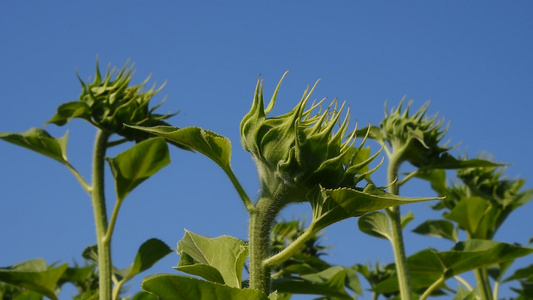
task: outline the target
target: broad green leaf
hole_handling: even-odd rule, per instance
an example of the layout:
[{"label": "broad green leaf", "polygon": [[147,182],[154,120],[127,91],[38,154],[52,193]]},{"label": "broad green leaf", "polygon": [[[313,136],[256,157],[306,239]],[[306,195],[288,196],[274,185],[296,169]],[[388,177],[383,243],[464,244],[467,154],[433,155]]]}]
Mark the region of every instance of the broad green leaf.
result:
[{"label": "broad green leaf", "polygon": [[157,295],[163,300],[211,300],[215,299],[234,300],[271,300],[265,294],[258,290],[248,288],[244,289],[232,287],[213,282],[198,279],[184,276],[164,274],[157,274],[146,277],[142,283],[142,288],[147,291]]},{"label": "broad green leaf", "polygon": [[431,236],[448,239],[454,242],[458,242],[457,230],[454,227],[453,223],[449,221],[445,220],[427,220],[414,229],[413,228],[413,232],[423,235]]},{"label": "broad green leaf", "polygon": [[41,300],[45,297],[43,295],[34,291],[13,285],[7,284],[0,282],[0,299],[19,300]]},{"label": "broad green leaf", "polygon": [[67,147],[68,132],[62,137],[57,139],[53,137],[46,131],[40,128],[32,128],[23,133],[0,133],[0,138],[6,141],[37,152],[60,162],[63,164],[67,164],[68,162],[66,153]]},{"label": "broad green leaf", "polygon": [[78,101],[72,101],[74,102],[69,102],[61,104],[58,108],[56,114],[46,123],[52,123],[61,126],[69,122],[73,118],[80,118],[85,119],[89,121],[91,117],[91,110],[86,102]]},{"label": "broad green leaf", "polygon": [[461,199],[458,204],[454,207],[452,211],[443,215],[448,219],[452,220],[458,223],[459,226],[464,229],[471,234],[476,233],[477,229],[485,215],[485,214],[490,208],[490,203],[486,200],[480,197],[466,197]]},{"label": "broad green leaf", "polygon": [[445,170],[439,169],[428,169],[426,170],[421,170],[416,173],[416,177],[429,181],[433,190],[437,192],[440,195],[445,195],[447,191],[446,174]]},{"label": "broad green leaf", "polygon": [[227,171],[232,168],[230,166],[231,152],[231,142],[226,138],[211,131],[196,127],[188,127],[180,129],[176,127],[168,126],[145,127],[135,126],[129,126],[161,137],[190,149],[197,151],[207,156],[219,165],[223,170]]},{"label": "broad green leaf", "polygon": [[309,294],[322,295],[332,297],[336,297],[340,299],[353,299],[345,290],[345,283],[347,272],[342,266],[335,266],[320,272],[312,274],[301,275],[301,277],[288,277],[277,279],[272,281],[272,289],[276,290],[280,293],[305,294]]},{"label": "broad green leaf", "polygon": [[248,249],[246,243],[236,238],[229,236],[222,236],[215,238],[210,238],[202,236],[186,231],[184,237],[178,244],[178,248],[177,252],[182,256],[176,269],[190,274],[200,276],[206,279],[232,287],[241,288],[242,272],[244,264],[248,256]]},{"label": "broad green leaf", "polygon": [[363,232],[375,237],[391,240],[392,238],[390,230],[390,225],[389,220],[387,215],[381,212],[377,211],[375,212],[371,212],[359,217],[358,221],[359,229]]},{"label": "broad green leaf", "polygon": [[122,282],[128,281],[129,280],[139,273],[144,271],[148,269],[154,265],[158,261],[173,251],[163,242],[157,239],[153,238],[143,243],[140,247],[133,263],[127,268],[119,271],[123,276]]},{"label": "broad green leaf", "polygon": [[56,285],[68,266],[68,264],[64,264],[59,266],[46,266],[46,262],[42,259],[35,259],[27,261],[5,268],[0,268],[0,281],[19,286],[38,292],[52,299],[57,299],[55,292]]},{"label": "broad green leaf", "polygon": [[154,294],[153,294],[146,292],[140,292],[136,294],[130,299],[133,300],[158,300],[159,298]]},{"label": "broad green leaf", "polygon": [[137,186],[165,166],[170,163],[168,147],[164,139],[160,138],[153,138],[138,143],[115,157],[108,159],[114,177],[118,200],[121,201]]},{"label": "broad green leaf", "polygon": [[313,220],[312,222],[313,230],[318,231],[336,222],[352,217],[358,217],[367,213],[398,205],[434,200],[438,198],[407,198],[387,193],[382,190],[377,188],[372,185],[368,185],[364,190],[360,190],[343,188],[332,190],[321,188],[321,192],[317,192],[309,196],[313,211]]},{"label": "broad green leaf", "polygon": [[[407,258],[408,268],[413,289],[422,289],[429,286],[443,276],[447,279],[465,272],[499,263],[512,260],[533,253],[533,248],[522,247],[515,245],[497,242],[489,240],[468,240],[468,241],[457,243],[452,250],[441,252],[431,249],[421,251]],[[380,293],[388,293],[398,291],[397,276],[393,276],[377,285],[374,290]]]}]

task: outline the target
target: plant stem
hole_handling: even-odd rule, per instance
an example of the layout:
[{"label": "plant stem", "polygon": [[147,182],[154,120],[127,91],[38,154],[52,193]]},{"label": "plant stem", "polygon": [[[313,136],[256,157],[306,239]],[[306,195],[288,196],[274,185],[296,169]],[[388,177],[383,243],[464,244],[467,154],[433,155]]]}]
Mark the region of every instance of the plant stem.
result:
[{"label": "plant stem", "polygon": [[310,239],[317,233],[313,229],[311,225],[308,229],[289,245],[284,249],[278,253],[263,261],[263,267],[271,267],[279,265],[291,257],[295,253]]},{"label": "plant stem", "polygon": [[262,263],[270,256],[270,235],[273,224],[279,209],[275,209],[274,200],[270,197],[266,197],[262,196],[258,201],[254,209],[250,213],[249,242],[250,264],[250,288],[260,290],[269,296],[270,292],[271,266],[266,266]]},{"label": "plant stem", "polygon": [[240,183],[231,169],[228,169],[223,167],[223,169],[227,175],[237,191],[242,201],[245,206],[246,210],[250,213],[254,210],[254,206],[244,189]]},{"label": "plant stem", "polygon": [[486,271],[486,268],[479,268],[474,271],[477,284],[479,288],[482,300],[490,300],[494,299],[492,297],[489,280],[488,279],[488,275]]},{"label": "plant stem", "polygon": [[112,293],[111,289],[112,279],[112,267],[110,245],[110,239],[106,237],[108,226],[104,188],[104,160],[107,146],[107,142],[110,134],[102,130],[98,130],[95,139],[93,157],[93,174],[92,191],[91,195],[94,213],[96,231],[98,254],[99,284],[99,300],[108,300],[112,299]]},{"label": "plant stem", "polygon": [[429,287],[424,292],[419,299],[420,300],[424,300],[428,298],[435,289],[445,282],[445,276],[443,275]]},{"label": "plant stem", "polygon": [[[405,300],[412,300],[412,294],[408,271],[407,262],[403,239],[401,220],[401,215],[399,206],[395,206],[387,209],[387,213],[391,222],[391,242],[395,259],[400,291],[400,299]],[[390,157],[388,169],[388,176],[389,192],[395,195],[399,195],[399,189],[397,179],[401,162],[399,159],[400,155],[396,154]]]}]

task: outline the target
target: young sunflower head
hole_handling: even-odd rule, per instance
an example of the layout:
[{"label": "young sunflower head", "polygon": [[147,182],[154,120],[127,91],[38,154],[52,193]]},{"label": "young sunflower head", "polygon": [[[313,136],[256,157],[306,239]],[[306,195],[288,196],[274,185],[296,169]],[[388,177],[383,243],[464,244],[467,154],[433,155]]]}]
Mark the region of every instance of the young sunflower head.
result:
[{"label": "young sunflower head", "polygon": [[96,75],[94,81],[90,83],[85,83],[78,77],[82,86],[82,91],[78,101],[68,102],[61,105],[56,114],[48,123],[54,123],[61,126],[68,122],[73,118],[79,118],[84,119],[100,129],[113,133],[119,134],[129,140],[140,141],[148,138],[149,134],[123,126],[124,124],[131,125],[146,126],[169,125],[163,120],[173,116],[169,114],[162,115],[152,113],[160,104],[150,109],[149,103],[153,96],[159,92],[163,86],[157,89],[153,86],[150,90],[145,90],[145,86],[149,78],[139,85],[129,85],[133,75],[133,67],[126,65],[119,71],[107,69],[106,74],[102,77],[97,62],[96,69]]},{"label": "young sunflower head", "polygon": [[363,153],[369,153],[353,146],[355,139],[355,129],[348,134],[349,116],[349,109],[341,121],[341,114],[344,107],[344,103],[338,107],[337,101],[333,101],[327,108],[323,109],[321,101],[306,107],[314,87],[306,89],[300,102],[289,113],[279,116],[267,117],[268,113],[272,110],[282,78],[266,108],[264,106],[262,80],[258,81],[252,107],[248,114],[242,120],[240,128],[242,145],[252,156],[256,163],[262,186],[261,192],[278,197],[283,197],[289,202],[299,202],[306,201],[307,193],[313,188],[319,186],[330,189],[341,187],[354,187],[357,182],[363,179],[363,175],[357,176],[363,168],[367,166],[370,159],[363,158]]},{"label": "young sunflower head", "polygon": [[444,146],[439,145],[444,137],[447,127],[443,128],[443,120],[436,121],[437,115],[428,118],[426,114],[429,104],[427,101],[416,113],[411,116],[409,114],[409,109],[412,103],[411,100],[408,104],[406,109],[402,112],[403,99],[397,109],[392,109],[389,114],[385,107],[385,117],[380,126],[382,134],[381,141],[389,143],[393,153],[400,153],[401,156],[400,161],[408,161],[415,166],[419,168],[429,165],[439,159],[442,154],[451,149]]}]

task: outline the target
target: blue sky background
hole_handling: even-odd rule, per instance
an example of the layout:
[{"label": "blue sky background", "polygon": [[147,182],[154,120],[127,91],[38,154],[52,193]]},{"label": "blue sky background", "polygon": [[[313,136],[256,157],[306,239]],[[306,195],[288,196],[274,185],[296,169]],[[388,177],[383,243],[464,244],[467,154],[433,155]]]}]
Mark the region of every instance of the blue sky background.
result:
[{"label": "blue sky background", "polygon": [[[284,71],[291,70],[280,91],[274,114],[284,113],[296,104],[306,86],[321,78],[314,97],[346,100],[352,110],[352,124],[379,124],[384,114],[383,105],[396,106],[404,96],[414,100],[414,109],[431,99],[429,114],[439,113],[450,125],[447,137],[454,144],[460,143],[457,151],[474,156],[483,151],[491,153],[496,160],[512,164],[506,173],[511,177],[533,178],[531,115],[533,87],[533,1],[412,1],[406,2],[364,1],[227,1],[156,1],[91,1],[1,1],[0,6],[0,84],[1,89],[0,132],[22,132],[31,127],[39,127],[53,115],[59,104],[76,99],[81,91],[76,72],[85,80],[93,76],[96,56],[104,69],[108,63],[120,67],[129,59],[136,64],[135,82],[139,83],[152,73],[152,82],[168,83],[155,101],[169,96],[161,111],[181,112],[169,122],[177,126],[200,126],[228,137],[233,143],[232,166],[251,196],[257,195],[258,183],[254,165],[248,154],[240,147],[239,123],[249,109],[258,75],[264,78],[265,94],[270,95]],[[61,164],[3,141],[0,145],[0,267],[41,256],[49,262],[80,262],[82,249],[96,242],[90,200],[74,178]],[[121,210],[113,241],[114,264],[122,268],[130,264],[140,244],[151,237],[160,238],[172,247],[182,238],[185,228],[195,233],[210,236],[229,234],[246,240],[247,214],[229,181],[213,162],[200,155],[172,149],[172,163],[131,193]],[[334,264],[392,262],[392,253],[388,242],[367,236],[358,231],[355,218],[327,228],[322,244],[334,246],[325,259]],[[90,178],[90,158],[95,130],[83,121],[75,120],[66,127],[46,126],[57,137],[69,130],[68,158],[86,178]],[[512,215],[495,238],[500,241],[526,243],[533,234],[531,219],[533,208],[531,203]],[[406,232],[407,253],[411,254],[430,246],[443,250],[451,248],[452,244]],[[407,227],[408,231],[429,217],[439,217],[425,203],[402,208],[413,211],[418,218]],[[171,254],[143,275],[160,272],[173,272],[179,256]],[[414,182],[402,191],[409,196],[433,196],[425,183]],[[284,214],[287,219],[310,216],[310,208],[303,205],[289,208]],[[138,290],[142,276],[138,276],[129,285],[132,292]],[[113,184],[108,181],[109,210],[113,203]],[[523,266],[533,263],[531,256],[517,264]],[[379,172],[374,181],[385,184],[385,178]],[[72,291],[65,291],[60,298],[69,299]],[[505,287],[500,296],[514,295]],[[119,153],[113,149],[108,156]]]}]

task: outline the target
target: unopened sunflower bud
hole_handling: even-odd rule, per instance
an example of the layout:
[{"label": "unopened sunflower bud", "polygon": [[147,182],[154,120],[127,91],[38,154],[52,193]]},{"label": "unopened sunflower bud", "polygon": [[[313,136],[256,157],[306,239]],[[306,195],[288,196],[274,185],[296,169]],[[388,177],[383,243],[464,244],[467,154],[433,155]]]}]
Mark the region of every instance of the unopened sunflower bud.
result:
[{"label": "unopened sunflower bud", "polygon": [[266,117],[274,105],[282,78],[275,91],[267,107],[264,107],[262,81],[258,81],[252,107],[248,114],[242,120],[240,128],[242,145],[245,149],[250,152],[256,163],[261,183],[261,193],[282,199],[283,204],[306,201],[306,197],[311,190],[319,186],[329,189],[344,187],[355,187],[356,183],[363,179],[357,176],[363,167],[367,166],[369,160],[362,159],[361,148],[354,148],[355,130],[348,133],[349,117],[349,109],[341,121],[341,114],[344,108],[344,103],[338,108],[336,99],[324,110],[322,106],[323,100],[306,107],[314,87],[306,89],[300,102],[288,113],[280,116]]}]

